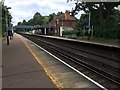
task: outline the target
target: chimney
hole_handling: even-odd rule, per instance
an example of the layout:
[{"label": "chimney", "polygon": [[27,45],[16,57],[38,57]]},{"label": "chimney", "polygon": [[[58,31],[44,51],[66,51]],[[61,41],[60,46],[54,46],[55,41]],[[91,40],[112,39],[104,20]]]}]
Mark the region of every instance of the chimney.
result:
[{"label": "chimney", "polygon": [[70,11],[66,10],[64,16],[65,14],[65,19],[69,20],[70,18]]}]

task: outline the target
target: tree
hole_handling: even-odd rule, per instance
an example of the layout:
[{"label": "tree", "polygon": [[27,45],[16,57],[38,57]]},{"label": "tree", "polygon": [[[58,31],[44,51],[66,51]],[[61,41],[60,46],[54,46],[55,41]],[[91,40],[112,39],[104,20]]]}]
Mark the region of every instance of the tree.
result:
[{"label": "tree", "polygon": [[49,16],[43,16],[43,23],[45,24],[49,24]]},{"label": "tree", "polygon": [[22,20],[24,21],[20,24],[25,25],[34,25],[32,26],[36,25],[40,25],[44,23],[43,22],[44,17],[38,12],[36,12],[33,17],[32,19],[28,20],[28,22],[25,21],[27,20]]},{"label": "tree", "polygon": [[115,23],[117,22],[113,19],[117,17],[113,17],[115,16],[114,10],[115,12],[115,7],[119,7],[117,6],[120,5],[120,1],[118,2],[79,2],[75,3],[75,9],[73,9],[71,13],[72,13],[73,16],[77,14],[78,14],[79,11],[83,10],[85,13],[87,17],[86,18],[85,20],[85,17],[84,19],[82,15],[81,17],[81,21],[80,19],[81,26],[85,24],[86,22],[86,20],[87,18],[88,21],[88,13],[91,13],[91,25],[95,25],[94,26],[95,31],[94,29],[94,35],[99,37],[103,37],[103,38],[107,36],[107,37],[112,37],[112,35],[110,36],[110,32],[111,34],[114,27],[115,29],[115,25],[111,24],[114,22]]},{"label": "tree", "polygon": [[29,19],[31,20],[28,20],[27,25],[33,25],[33,19]]},{"label": "tree", "polygon": [[34,16],[33,17],[33,18],[37,18],[43,16],[38,12],[36,12]]},{"label": "tree", "polygon": [[17,25],[21,25],[21,22],[18,22]]},{"label": "tree", "polygon": [[39,25],[43,24],[43,16],[38,12],[36,13],[35,14],[33,17],[32,21],[33,25]]},{"label": "tree", "polygon": [[23,20],[22,25],[27,25],[27,24],[26,20]]},{"label": "tree", "polygon": [[54,13],[50,14],[49,15],[49,22],[51,22],[56,14]]},{"label": "tree", "polygon": [[58,12],[57,14],[53,13],[48,15],[50,16],[43,16],[38,12],[36,12],[33,16],[33,18],[29,20],[28,21],[27,23],[24,19],[22,23],[20,23],[18,24],[25,25],[33,25],[31,26],[38,25],[49,24],[49,22],[51,22],[56,14],[57,15],[59,16],[63,14],[63,12]]},{"label": "tree", "polygon": [[[4,38],[5,34],[7,28],[7,24],[6,26],[7,23],[9,27],[10,25],[10,24],[12,17],[7,8],[9,7],[5,6],[4,5],[4,0],[0,1],[0,11],[1,13],[0,14],[3,14],[1,15],[0,16],[0,18],[2,22],[2,35]],[[9,22],[6,22],[7,21]]]},{"label": "tree", "polygon": [[55,15],[60,16],[64,14],[64,13],[62,11],[60,12],[59,12]]},{"label": "tree", "polygon": [[86,14],[82,14],[80,18],[80,20],[79,18],[77,25],[78,23],[77,28],[85,29],[84,28],[84,26],[88,25],[88,15]]}]

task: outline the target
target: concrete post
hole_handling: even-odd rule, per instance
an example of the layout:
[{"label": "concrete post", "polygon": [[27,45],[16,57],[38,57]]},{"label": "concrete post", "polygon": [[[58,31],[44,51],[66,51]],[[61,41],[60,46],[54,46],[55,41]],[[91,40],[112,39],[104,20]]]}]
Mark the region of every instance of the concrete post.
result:
[{"label": "concrete post", "polygon": [[46,35],[46,27],[44,30],[44,34]]}]

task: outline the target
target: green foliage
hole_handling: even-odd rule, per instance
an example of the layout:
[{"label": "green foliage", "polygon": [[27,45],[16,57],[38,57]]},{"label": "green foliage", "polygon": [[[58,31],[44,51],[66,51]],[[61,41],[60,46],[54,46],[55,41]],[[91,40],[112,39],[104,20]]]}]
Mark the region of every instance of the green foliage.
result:
[{"label": "green foliage", "polygon": [[[4,2],[0,1],[0,19],[2,22],[1,21],[2,27],[2,34],[3,38],[6,34],[5,35],[6,31],[8,25],[9,27],[12,17],[7,8],[9,7],[5,6],[4,7]],[[1,14],[2,14],[2,15],[1,16]],[[7,22],[6,23],[6,21],[7,21]]]},{"label": "green foliage", "polygon": [[18,25],[21,25],[21,22],[18,22]]},{"label": "green foliage", "polygon": [[95,26],[94,27],[94,37],[99,38],[99,37],[102,38],[116,39],[120,39],[120,25],[117,24],[120,23],[120,11],[117,9],[114,8],[117,7],[119,4],[120,6],[120,2],[111,2],[113,3],[109,2],[105,3],[106,2],[78,2],[80,3],[76,3],[75,9],[72,12],[73,16],[74,15],[78,13],[75,13],[81,10],[82,10],[86,13],[84,14],[82,14],[80,19],[78,20],[77,24],[77,28],[81,29],[85,29],[85,26],[89,25],[88,24],[89,19],[87,18],[89,17],[88,12],[92,13],[91,14],[91,25]]},{"label": "green foliage", "polygon": [[37,18],[43,16],[38,12],[36,12],[34,16],[33,17],[33,18]]},{"label": "green foliage", "polygon": [[49,17],[48,16],[44,16],[43,19],[44,24],[49,24]]},{"label": "green foliage", "polygon": [[[26,20],[23,20],[22,25],[27,25],[27,24]],[[20,24],[20,23],[19,22],[19,24]]]},{"label": "green foliage", "polygon": [[76,38],[78,32],[79,31],[75,30],[70,31],[66,30],[61,33],[63,33],[63,37]]},{"label": "green foliage", "polygon": [[59,11],[56,15],[55,13],[49,14],[49,22],[51,22],[53,20],[54,16],[57,16],[55,15],[59,16],[63,15],[63,14],[62,10],[60,13]]},{"label": "green foliage", "polygon": [[36,13],[35,14],[33,18],[33,25],[39,25],[43,24],[43,16],[39,13],[38,12]]},{"label": "green foliage", "polygon": [[61,12],[59,12],[55,15],[59,16],[63,15],[63,14],[62,10]]},{"label": "green foliage", "polygon": [[49,15],[49,22],[51,22],[56,14],[54,13],[50,14]]},{"label": "green foliage", "polygon": [[18,22],[18,25],[32,25],[33,26],[38,25],[49,24],[49,21],[50,23],[53,19],[55,15],[59,15],[58,16],[63,14],[63,12],[58,12],[57,14],[53,13],[48,15],[50,16],[43,16],[38,12],[36,12],[33,16],[33,18],[27,21],[29,22],[26,22],[26,20],[21,21],[23,22]]}]

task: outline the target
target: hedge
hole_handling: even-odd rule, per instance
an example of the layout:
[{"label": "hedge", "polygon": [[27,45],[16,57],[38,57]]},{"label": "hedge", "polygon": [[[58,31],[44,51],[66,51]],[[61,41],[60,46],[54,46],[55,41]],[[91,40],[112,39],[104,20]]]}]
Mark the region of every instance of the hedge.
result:
[{"label": "hedge", "polygon": [[78,34],[78,30],[72,30],[70,31],[66,30],[62,32],[62,36],[65,37],[72,38],[76,38],[77,34]]}]

